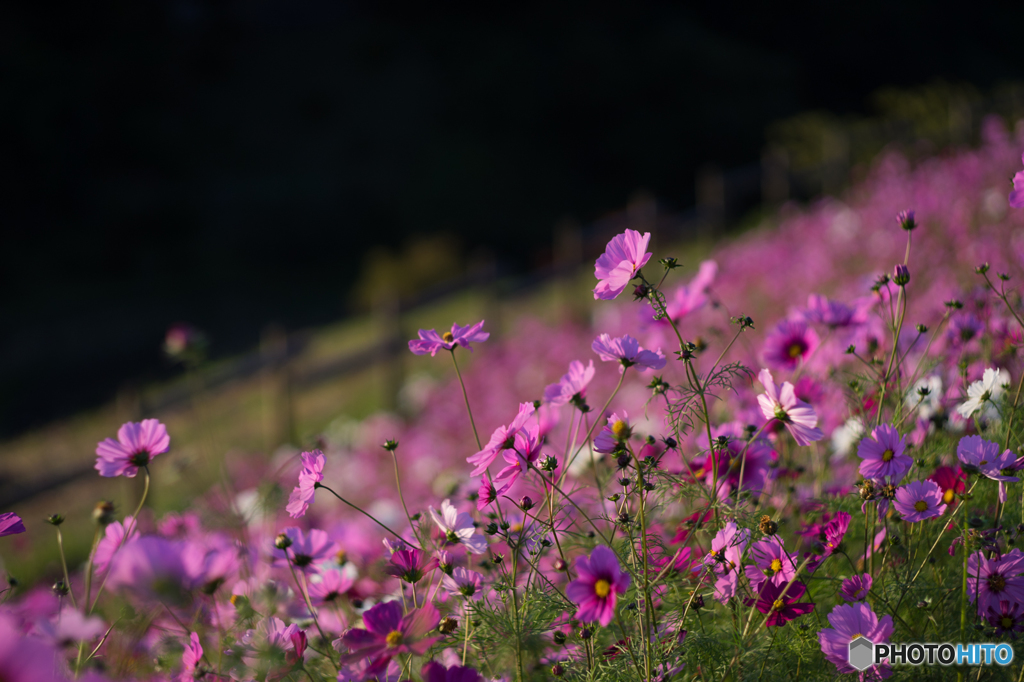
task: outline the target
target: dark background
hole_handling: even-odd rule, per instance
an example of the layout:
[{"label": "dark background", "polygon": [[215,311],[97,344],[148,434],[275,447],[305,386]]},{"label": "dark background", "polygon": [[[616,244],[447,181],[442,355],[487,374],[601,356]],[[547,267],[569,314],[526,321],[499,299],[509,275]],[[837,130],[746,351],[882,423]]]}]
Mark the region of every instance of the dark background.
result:
[{"label": "dark background", "polygon": [[625,3],[613,10],[582,2],[502,11],[471,6],[429,10],[393,3],[305,1],[101,1],[24,3],[0,8],[0,115],[3,247],[0,251],[0,436],[9,434],[110,398],[122,383],[157,378],[176,371],[160,359],[160,343],[168,324],[184,319],[208,331],[215,357],[254,346],[269,321],[292,328],[334,320],[352,311],[352,291],[371,245],[398,248],[415,234],[453,234],[465,254],[485,247],[510,272],[535,266],[550,246],[553,224],[568,217],[585,223],[623,206],[638,189],[680,209],[693,203],[695,173],[708,162],[731,168],[759,160],[767,125],[806,110],[867,113],[872,92],[883,86],[916,86],[939,78],[985,88],[1024,76],[1020,37],[1024,2],[984,6],[928,2],[702,3],[702,9],[655,3]]}]

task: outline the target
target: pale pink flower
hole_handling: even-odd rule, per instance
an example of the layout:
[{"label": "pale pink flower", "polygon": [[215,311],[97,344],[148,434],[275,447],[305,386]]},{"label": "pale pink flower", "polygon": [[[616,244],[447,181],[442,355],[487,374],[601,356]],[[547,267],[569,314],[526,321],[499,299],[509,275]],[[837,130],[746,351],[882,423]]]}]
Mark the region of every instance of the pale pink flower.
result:
[{"label": "pale pink flower", "polygon": [[823,438],[823,433],[817,426],[817,415],[812,407],[796,397],[793,385],[789,382],[784,382],[780,390],[776,389],[771,373],[768,369],[762,369],[759,375],[759,380],[766,392],[757,397],[763,415],[767,420],[776,419],[783,423],[800,447]]},{"label": "pale pink flower", "polygon": [[96,449],[97,459],[95,467],[101,476],[108,477],[124,476],[133,478],[138,473],[138,469],[148,465],[154,457],[168,451],[170,442],[165,425],[155,419],[146,419],[139,423],[129,422],[122,425],[118,432],[118,440],[106,439],[98,444]]},{"label": "pale pink flower", "polygon": [[594,299],[609,300],[616,298],[636,275],[637,271],[645,265],[651,257],[651,253],[646,252],[650,239],[650,233],[641,234],[634,230],[628,229],[622,234],[616,235],[608,244],[604,254],[597,259],[595,267],[595,277],[600,280],[594,291]]}]

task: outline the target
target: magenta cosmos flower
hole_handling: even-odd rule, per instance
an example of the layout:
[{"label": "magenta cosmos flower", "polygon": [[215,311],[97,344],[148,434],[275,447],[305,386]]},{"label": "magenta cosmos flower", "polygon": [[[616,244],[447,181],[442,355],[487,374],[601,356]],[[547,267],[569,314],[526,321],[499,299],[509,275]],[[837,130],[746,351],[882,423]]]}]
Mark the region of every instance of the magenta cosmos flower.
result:
[{"label": "magenta cosmos flower", "polygon": [[312,529],[307,533],[296,527],[288,527],[282,533],[291,543],[284,550],[276,548],[272,551],[277,563],[285,565],[290,561],[302,572],[316,572],[315,564],[335,556],[340,549],[337,543],[331,540],[325,531],[318,529]]},{"label": "magenta cosmos flower", "polygon": [[156,456],[169,450],[169,438],[165,425],[155,419],[146,419],[139,423],[129,422],[122,425],[118,432],[118,440],[106,439],[98,444],[96,449],[97,459],[95,468],[103,477],[114,477],[118,476],[135,477],[139,468],[146,466]]},{"label": "magenta cosmos flower", "polygon": [[912,466],[913,460],[905,454],[906,442],[896,429],[888,425],[880,425],[873,430],[869,438],[863,438],[858,447],[858,456],[863,460],[860,465],[859,470],[864,478],[879,480],[890,476],[890,483],[898,483]]},{"label": "magenta cosmos flower", "polygon": [[601,454],[610,454],[619,450],[622,444],[626,442],[632,433],[632,428],[628,421],[628,415],[623,411],[620,417],[618,413],[613,413],[594,441],[594,451]]},{"label": "magenta cosmos flower", "polygon": [[803,317],[808,321],[821,324],[833,329],[845,328],[860,325],[867,322],[869,309],[873,302],[872,298],[856,300],[853,307],[819,294],[809,294],[807,307],[803,312]]},{"label": "magenta cosmos flower", "polygon": [[434,330],[418,330],[419,339],[409,340],[409,348],[414,354],[421,355],[429,353],[433,356],[441,349],[451,351],[457,346],[463,346],[472,352],[471,342],[483,342],[489,338],[489,332],[482,331],[484,319],[475,324],[463,327],[453,323],[451,330],[440,335]]},{"label": "magenta cosmos flower", "polygon": [[12,512],[8,512],[0,514],[0,537],[23,533],[26,531],[21,518],[16,514]]},{"label": "magenta cosmos flower", "polygon": [[839,673],[854,673],[858,672],[848,663],[849,643],[861,635],[876,644],[887,643],[894,629],[892,618],[888,614],[879,619],[869,605],[863,602],[854,604],[845,604],[836,606],[827,618],[832,627],[819,631],[819,642],[825,658],[837,666]]},{"label": "magenta cosmos flower", "polygon": [[[1008,198],[1009,204],[1012,208],[1024,208],[1024,171],[1018,171],[1013,178],[1013,185],[1014,189],[1010,193]],[[1022,155],[1022,163],[1024,163],[1024,155]]]},{"label": "magenta cosmos flower", "polygon": [[[762,583],[756,600],[752,599],[744,600],[747,606],[755,605],[760,612],[769,615],[766,621],[766,626],[782,626],[789,621],[813,611],[815,605],[811,603],[796,603],[798,599],[804,595],[806,588],[802,582],[793,582],[786,591],[787,582],[780,585],[779,586],[769,581]],[[785,595],[782,594],[785,589]]]},{"label": "magenta cosmos flower", "polygon": [[352,663],[368,658],[373,659],[366,671],[368,677],[375,677],[385,670],[392,658],[401,654],[422,655],[439,637],[425,637],[440,624],[440,614],[430,601],[403,617],[401,602],[392,601],[378,604],[363,613],[364,629],[357,628],[351,629],[341,638],[351,652],[342,659],[342,663]]},{"label": "magenta cosmos flower", "polygon": [[849,602],[855,602],[865,600],[869,593],[873,583],[871,575],[867,573],[859,575],[855,575],[842,581],[839,593],[843,599]]},{"label": "magenta cosmos flower", "polygon": [[57,672],[62,666],[59,662],[61,657],[58,651],[45,643],[42,639],[24,636],[19,626],[8,614],[0,613],[0,678],[6,682],[56,682],[65,680],[65,677]]},{"label": "magenta cosmos flower", "polygon": [[546,386],[544,393],[544,401],[554,406],[560,406],[570,402],[581,401],[585,396],[586,388],[595,375],[595,370],[592,359],[585,368],[582,362],[575,360],[570,363],[569,370],[559,382]]},{"label": "magenta cosmos flower", "polygon": [[755,564],[745,566],[744,570],[753,588],[758,590],[765,581],[781,586],[788,584],[796,575],[796,556],[787,552],[783,548],[783,538],[777,535],[770,538],[758,541],[751,546],[750,555]]},{"label": "magenta cosmos flower", "polygon": [[567,585],[565,592],[568,598],[580,606],[575,617],[582,622],[597,622],[606,627],[614,617],[617,595],[625,593],[630,584],[630,575],[621,571],[618,559],[612,550],[602,545],[594,548],[589,557],[579,557],[576,561],[578,577]]},{"label": "magenta cosmos flower", "polygon": [[1017,603],[1024,603],[1024,560],[1024,554],[1015,548],[1013,551],[1000,557],[986,558],[982,552],[973,553],[968,559],[968,595],[971,601],[979,600],[979,611],[998,607],[1000,601],[1007,600]]},{"label": "magenta cosmos flower", "polygon": [[470,667],[465,667],[456,665],[446,668],[440,663],[436,661],[430,661],[423,666],[421,670],[421,675],[424,682],[484,682],[484,677],[474,669]]},{"label": "magenta cosmos flower", "polygon": [[706,434],[701,434],[698,439],[702,447],[708,448],[709,452],[705,457],[692,459],[691,470],[695,479],[704,481],[709,488],[713,485],[715,471],[713,467],[712,453],[717,461],[718,487],[718,498],[726,499],[741,486],[755,495],[760,495],[768,479],[771,464],[778,456],[767,439],[759,438],[748,443],[745,426],[739,422],[731,422],[712,429],[712,436],[717,439],[723,436],[727,439],[725,447],[709,448]]},{"label": "magenta cosmos flower", "polygon": [[813,408],[796,397],[793,385],[789,382],[784,382],[780,391],[776,388],[770,371],[764,367],[759,374],[759,380],[766,392],[757,397],[763,415],[768,420],[777,419],[786,426],[798,445],[803,446],[823,438],[823,433],[817,426],[817,416]]},{"label": "magenta cosmos flower", "polygon": [[316,484],[321,482],[324,478],[323,471],[325,464],[325,456],[319,449],[311,452],[302,452],[301,457],[303,466],[299,475],[298,484],[291,493],[286,510],[292,518],[299,518],[304,515],[313,501],[315,494]]},{"label": "magenta cosmos flower", "polygon": [[904,520],[912,523],[942,515],[946,509],[946,505],[942,503],[943,495],[941,488],[935,483],[929,480],[911,482],[897,489],[893,505],[896,510],[901,514]]},{"label": "magenta cosmos flower", "polygon": [[773,368],[792,370],[811,355],[819,344],[819,338],[816,332],[802,319],[782,320],[776,327],[765,339],[764,354],[766,363]]},{"label": "magenta cosmos flower", "polygon": [[837,550],[844,537],[850,525],[851,517],[849,513],[840,510],[823,528],[822,533],[824,537],[824,555],[829,556]]},{"label": "magenta cosmos flower", "polygon": [[989,606],[987,620],[996,630],[996,635],[1008,634],[1016,640],[1017,633],[1024,632],[1024,614],[1021,610],[1022,604],[1002,600],[999,604],[999,610]]},{"label": "magenta cosmos flower", "polygon": [[309,588],[309,595],[313,603],[320,605],[334,601],[341,596],[345,594],[353,587],[354,581],[348,574],[338,570],[328,570],[321,573],[319,581],[310,583]]},{"label": "magenta cosmos flower", "polygon": [[189,643],[185,648],[183,655],[183,669],[179,677],[180,682],[189,682],[195,679],[197,669],[204,653],[197,633],[192,632],[189,639]]},{"label": "magenta cosmos flower", "polygon": [[592,344],[592,348],[602,361],[619,361],[622,366],[621,371],[625,371],[625,368],[636,365],[639,372],[649,369],[660,370],[666,365],[666,360],[660,349],[653,351],[643,349],[636,339],[628,335],[614,338],[603,332]]},{"label": "magenta cosmos flower", "polygon": [[433,557],[429,557],[420,549],[402,549],[394,552],[384,569],[384,573],[397,577],[406,582],[413,584],[417,583],[428,573],[438,567],[438,560]]},{"label": "magenta cosmos flower", "polygon": [[495,429],[488,443],[482,450],[467,458],[467,462],[476,466],[469,476],[478,476],[485,472],[498,455],[515,447],[516,436],[523,428],[529,418],[536,411],[533,402],[520,404],[518,414],[510,424]]},{"label": "magenta cosmos flower", "polygon": [[605,253],[597,259],[595,267],[595,277],[600,280],[594,291],[594,299],[609,300],[616,298],[636,275],[637,271],[645,265],[651,257],[651,253],[646,252],[650,239],[650,233],[641,234],[635,230],[627,229],[624,233],[613,237],[606,247]]},{"label": "magenta cosmos flower", "polygon": [[704,565],[717,575],[715,587],[715,597],[724,604],[736,594],[741,573],[739,569],[744,551],[751,535],[750,529],[739,529],[735,521],[729,521],[713,538],[710,551],[704,559]]}]

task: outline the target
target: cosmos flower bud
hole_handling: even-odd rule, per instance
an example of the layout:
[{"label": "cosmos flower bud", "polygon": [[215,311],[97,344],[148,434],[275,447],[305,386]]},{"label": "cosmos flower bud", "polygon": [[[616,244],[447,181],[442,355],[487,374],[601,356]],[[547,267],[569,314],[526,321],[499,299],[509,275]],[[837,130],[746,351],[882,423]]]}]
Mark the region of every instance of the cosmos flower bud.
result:
[{"label": "cosmos flower bud", "polygon": [[52,587],[52,590],[55,596],[60,597],[68,596],[69,590],[63,579],[56,581]]},{"label": "cosmos flower bud", "polygon": [[519,505],[524,511],[528,511],[533,508],[534,504],[533,500],[529,496],[525,496],[520,500]]},{"label": "cosmos flower bud", "polygon": [[692,608],[696,610],[702,609],[705,605],[704,599],[702,595],[695,595],[691,603]]},{"label": "cosmos flower bud", "polygon": [[274,546],[278,549],[282,550],[286,549],[292,545],[292,541],[286,534],[282,533],[277,535],[274,542]]},{"label": "cosmos flower bud", "polygon": [[984,275],[989,271],[990,267],[987,262],[976,267],[976,274]]},{"label": "cosmos flower bud", "polygon": [[898,264],[894,267],[893,282],[899,286],[904,287],[910,280],[910,275],[909,270],[906,265]]},{"label": "cosmos flower bud", "polygon": [[45,520],[49,523],[54,526],[60,526],[64,522],[65,518],[62,514],[52,514]]},{"label": "cosmos flower bud", "polygon": [[449,616],[441,620],[438,630],[443,634],[449,634],[455,631],[458,626],[458,620],[450,616]]},{"label": "cosmos flower bud", "polygon": [[556,677],[561,677],[564,673],[564,667],[560,664],[555,663],[551,670],[552,675]]},{"label": "cosmos flower bud", "polygon": [[107,501],[101,501],[95,506],[93,513],[93,518],[96,523],[102,526],[107,526],[115,521],[115,508],[113,502]]},{"label": "cosmos flower bud", "polygon": [[393,452],[397,449],[398,445],[398,441],[393,439],[389,439],[384,442],[382,447],[389,452]]},{"label": "cosmos flower bud", "polygon": [[566,642],[566,637],[565,633],[559,630],[554,632],[553,639],[554,643],[558,645],[562,645]]},{"label": "cosmos flower bud", "polygon": [[897,217],[897,221],[901,228],[907,231],[910,231],[914,229],[918,226],[915,216],[915,211],[909,209],[900,212]]},{"label": "cosmos flower bud", "polygon": [[546,472],[553,472],[558,466],[558,461],[554,456],[548,455],[541,462],[541,469]]},{"label": "cosmos flower bud", "polygon": [[557,571],[561,572],[567,570],[567,565],[565,561],[560,558],[556,558],[553,562],[553,568]]},{"label": "cosmos flower bud", "polygon": [[762,534],[769,536],[775,535],[778,529],[778,524],[772,520],[770,516],[764,514],[760,519],[758,528]]}]

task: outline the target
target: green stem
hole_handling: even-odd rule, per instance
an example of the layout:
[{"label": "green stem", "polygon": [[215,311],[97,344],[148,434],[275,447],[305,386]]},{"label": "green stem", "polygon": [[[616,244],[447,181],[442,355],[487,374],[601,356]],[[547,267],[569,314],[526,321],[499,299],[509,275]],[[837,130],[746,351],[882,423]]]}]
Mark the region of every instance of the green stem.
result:
[{"label": "green stem", "polygon": [[462,391],[466,407],[468,413],[478,450],[482,450],[482,445],[480,440],[471,409],[466,388],[456,359],[455,354],[455,349],[453,346],[451,353],[452,360]]},{"label": "green stem", "polygon": [[[143,492],[135,511],[131,517],[132,521],[125,529],[125,533],[112,554],[111,559],[128,540],[132,532],[138,525],[138,516],[148,496],[151,481],[148,466],[143,466],[144,474],[144,485]],[[91,614],[98,602],[111,571],[107,570],[103,580],[98,588],[96,597],[90,606],[87,602],[88,614]]]},{"label": "green stem", "polygon": [[60,558],[64,576],[65,587],[66,586],[74,608],[77,610],[77,604],[69,577],[68,569],[62,540],[62,534],[59,527],[55,527],[57,535],[57,542],[59,550]]},{"label": "green stem", "polygon": [[[338,499],[350,507],[361,513],[385,530],[404,542],[407,542],[402,536],[388,527],[366,511],[342,497],[332,489],[320,483],[315,483],[313,488],[323,488],[332,494]],[[418,549],[423,549],[417,544],[413,545]]]}]

